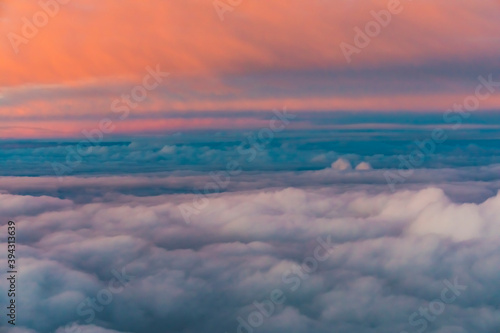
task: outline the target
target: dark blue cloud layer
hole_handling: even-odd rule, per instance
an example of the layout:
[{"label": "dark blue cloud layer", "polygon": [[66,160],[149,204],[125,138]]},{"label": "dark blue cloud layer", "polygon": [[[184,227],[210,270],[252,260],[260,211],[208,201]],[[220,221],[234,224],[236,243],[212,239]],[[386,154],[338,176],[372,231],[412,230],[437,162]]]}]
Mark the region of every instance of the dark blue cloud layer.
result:
[{"label": "dark blue cloud layer", "polygon": [[[425,154],[424,161],[414,168],[450,168],[470,166],[482,166],[500,163],[500,119],[494,113],[480,113],[466,119],[456,118],[444,123],[442,117],[429,114],[420,116],[410,113],[404,113],[398,116],[381,114],[377,116],[368,114],[356,118],[343,113],[327,116],[312,113],[302,120],[299,114],[293,122],[308,122],[316,126],[320,124],[335,124],[338,128],[326,130],[292,130],[276,133],[269,139],[260,129],[250,129],[238,132],[230,131],[208,132],[179,132],[151,137],[134,138],[120,137],[105,137],[103,141],[95,144],[84,136],[73,139],[0,141],[0,160],[3,166],[0,175],[4,176],[103,175],[120,175],[174,171],[203,172],[224,169],[228,160],[238,161],[246,171],[282,171],[317,170],[325,168],[341,156],[356,164],[366,161],[375,169],[398,168],[401,163],[399,156],[407,156],[418,149]],[[436,129],[442,129],[445,140],[436,144],[431,150],[424,143],[432,139],[432,131]],[[381,129],[363,129],[367,126]],[[411,124],[417,122],[418,128]]]}]

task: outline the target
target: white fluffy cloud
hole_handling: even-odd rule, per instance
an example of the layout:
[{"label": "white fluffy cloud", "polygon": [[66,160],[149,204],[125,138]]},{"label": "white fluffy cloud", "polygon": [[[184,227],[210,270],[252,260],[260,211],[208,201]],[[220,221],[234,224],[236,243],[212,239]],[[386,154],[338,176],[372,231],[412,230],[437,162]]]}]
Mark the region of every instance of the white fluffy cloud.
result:
[{"label": "white fluffy cloud", "polygon": [[[222,193],[209,197],[206,206],[193,216],[190,224],[186,224],[179,209],[180,204],[193,205],[194,195],[176,194],[150,196],[118,195],[97,197],[92,202],[66,199],[8,194],[0,195],[0,215],[16,220],[22,269],[20,275],[21,294],[19,328],[39,333],[64,333],[64,326],[75,321],[89,332],[237,332],[239,316],[247,320],[255,309],[254,302],[264,302],[275,288],[282,290],[287,300],[257,329],[263,332],[362,332],[411,332],[423,327],[423,322],[410,324],[408,317],[440,296],[444,280],[457,280],[468,288],[428,325],[429,332],[460,332],[459,326],[468,332],[489,332],[500,327],[500,294],[497,284],[500,277],[500,194],[480,203],[457,202],[449,198],[442,189],[432,187],[415,190],[400,190],[394,193],[356,188],[340,191],[335,187],[289,187]],[[88,323],[89,315],[78,314],[78,308],[88,297],[94,298],[108,288],[114,272],[124,270],[134,278]],[[334,247],[331,255],[310,274],[305,274],[304,260],[314,253],[318,237],[331,237]],[[3,273],[0,288],[8,287]],[[103,178],[103,183],[109,183],[112,179]]]},{"label": "white fluffy cloud", "polygon": [[344,170],[348,170],[352,169],[352,165],[351,164],[348,160],[341,158],[340,158],[331,164],[331,168],[337,170],[343,171]]},{"label": "white fluffy cloud", "polygon": [[358,170],[371,170],[372,168],[370,164],[366,162],[362,162],[358,164],[355,169]]}]

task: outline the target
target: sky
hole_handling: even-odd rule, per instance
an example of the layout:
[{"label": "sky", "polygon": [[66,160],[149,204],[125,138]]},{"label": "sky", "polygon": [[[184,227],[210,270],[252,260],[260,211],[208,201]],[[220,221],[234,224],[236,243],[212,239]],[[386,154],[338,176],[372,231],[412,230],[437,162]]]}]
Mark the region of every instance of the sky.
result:
[{"label": "sky", "polygon": [[[26,1],[4,0],[0,2],[0,51],[0,138],[70,137],[81,136],[81,130],[95,128],[102,119],[118,113],[114,110],[125,107],[122,95],[131,95],[134,87],[141,86],[150,69],[163,73],[157,86],[144,96],[136,89],[140,102],[132,102],[126,117],[115,122],[114,134],[159,132],[182,129],[259,127],[260,121],[244,111],[268,111],[285,107],[290,110],[331,112],[388,111],[442,112],[474,91],[479,76],[499,75],[499,1],[402,1],[396,6],[390,1],[298,1],[234,1],[230,3],[199,0],[171,1],[94,0]],[[358,45],[354,38],[376,17],[383,23],[363,38],[358,36]],[[499,96],[492,96],[479,105],[480,110],[495,110],[500,104]],[[229,110],[223,117],[212,114]]]},{"label": "sky", "polygon": [[[16,301],[16,321],[0,312],[0,333],[383,333],[500,333],[500,139],[500,0],[147,0],[0,0],[0,263],[0,307]],[[12,296],[5,232],[16,225],[16,295]]]}]

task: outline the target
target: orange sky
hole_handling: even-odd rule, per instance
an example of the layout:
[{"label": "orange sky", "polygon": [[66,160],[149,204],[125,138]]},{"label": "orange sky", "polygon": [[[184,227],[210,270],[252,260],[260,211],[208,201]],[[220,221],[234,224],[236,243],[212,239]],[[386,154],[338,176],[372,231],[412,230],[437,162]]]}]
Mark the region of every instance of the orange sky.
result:
[{"label": "orange sky", "polygon": [[[0,137],[27,137],[59,134],[73,135],[113,113],[110,106],[113,101],[140,84],[147,73],[146,67],[158,67],[170,75],[130,112],[130,117],[119,123],[119,131],[131,132],[162,128],[202,128],[239,126],[237,121],[218,122],[189,118],[172,121],[157,121],[170,112],[234,110],[258,110],[267,111],[285,106],[291,110],[391,110],[442,111],[474,92],[478,76],[492,74],[500,80],[500,2],[491,0],[436,0],[401,1],[401,13],[392,15],[391,22],[372,38],[369,45],[347,62],[339,45],[343,42],[353,44],[355,26],[362,28],[373,19],[370,12],[384,10],[390,1],[368,0],[245,0],[224,14],[224,21],[219,18],[212,0],[150,0],[146,1],[116,0],[64,0],[52,16],[43,14],[40,3],[54,4],[56,0],[29,1],[21,0],[0,0],[0,66]],[[497,109],[500,105],[500,93],[481,103],[481,109]],[[22,30],[26,20],[40,24],[36,32]]]}]

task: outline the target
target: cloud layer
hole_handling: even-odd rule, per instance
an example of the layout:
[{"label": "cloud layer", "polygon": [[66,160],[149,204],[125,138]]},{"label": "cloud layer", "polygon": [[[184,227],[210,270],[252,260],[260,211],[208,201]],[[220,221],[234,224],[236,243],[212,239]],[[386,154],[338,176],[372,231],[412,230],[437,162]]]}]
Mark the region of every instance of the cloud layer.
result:
[{"label": "cloud layer", "polygon": [[[499,274],[500,193],[479,204],[453,202],[438,188],[372,193],[366,190],[347,190],[340,194],[333,188],[318,187],[311,189],[289,187],[255,191],[242,191],[209,197],[209,204],[186,225],[179,206],[192,203],[192,195],[168,195],[141,197],[122,195],[80,204],[72,200],[7,194],[0,196],[0,215],[13,217],[17,222],[21,268],[20,327],[39,333],[53,332],[62,333],[73,322],[94,332],[177,332],[206,331],[237,332],[240,317],[246,319],[257,309],[253,302],[264,303],[275,288],[282,290],[286,299],[257,329],[263,332],[281,332],[286,329],[301,332],[347,332],[414,331],[425,326],[429,332],[490,332],[500,327],[499,314],[500,295],[496,286]],[[89,306],[80,306],[88,297],[94,297],[107,288],[115,270],[122,271],[135,278],[92,318]],[[429,320],[419,313],[410,324],[409,317],[439,297],[446,286],[445,280],[466,287],[443,312]],[[319,238],[332,243],[331,252],[313,269],[311,260]],[[15,200],[22,200],[23,206],[10,205]]]}]

